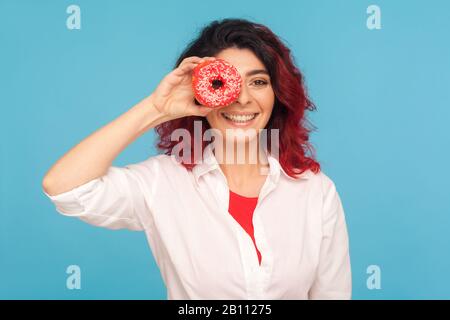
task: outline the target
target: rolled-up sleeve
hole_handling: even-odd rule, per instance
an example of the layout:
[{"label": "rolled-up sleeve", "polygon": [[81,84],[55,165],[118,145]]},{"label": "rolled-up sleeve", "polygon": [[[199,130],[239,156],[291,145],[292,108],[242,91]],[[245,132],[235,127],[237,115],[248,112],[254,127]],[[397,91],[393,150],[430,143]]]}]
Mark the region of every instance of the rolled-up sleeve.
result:
[{"label": "rolled-up sleeve", "polygon": [[323,175],[322,185],[323,189],[322,239],[320,250],[320,257],[315,280],[309,292],[309,299],[319,299],[323,300],[330,299],[351,299],[352,289],[351,269],[349,249],[349,242],[347,228],[342,204],[338,193],[334,184],[327,176]]},{"label": "rolled-up sleeve", "polygon": [[[53,202],[58,212],[64,215],[78,218],[92,225],[113,229],[127,229],[139,231],[145,229],[145,217],[150,214],[148,203],[152,201],[150,193],[145,194],[143,187],[142,178],[149,175],[150,167],[144,162],[136,164],[131,164],[124,167],[113,166],[109,167],[106,174],[66,192],[56,195],[50,195],[44,191],[45,195]],[[154,175],[153,179],[157,179]]]}]

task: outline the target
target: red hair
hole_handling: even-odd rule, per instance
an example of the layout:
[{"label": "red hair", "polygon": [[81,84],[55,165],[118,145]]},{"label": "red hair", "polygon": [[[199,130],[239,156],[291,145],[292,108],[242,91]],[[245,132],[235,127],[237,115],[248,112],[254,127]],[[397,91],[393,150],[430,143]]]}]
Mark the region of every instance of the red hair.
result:
[{"label": "red hair", "polygon": [[[309,140],[309,134],[312,130],[306,116],[306,110],[312,111],[316,109],[308,97],[301,72],[295,65],[290,51],[270,29],[263,25],[254,23],[241,19],[225,19],[221,21],[214,21],[203,29],[199,37],[191,43],[179,58],[176,64],[177,67],[184,58],[191,56],[212,56],[229,47],[246,48],[251,49],[267,68],[270,76],[275,96],[275,101],[273,111],[266,127],[268,131],[267,142],[269,153],[271,148],[270,129],[279,129],[278,159],[284,171],[293,178],[309,169],[315,173],[320,172],[320,165],[315,159],[315,151]],[[186,129],[190,134],[190,141],[182,141],[188,144],[187,149],[191,151],[190,163],[180,162],[184,167],[191,171],[196,164],[194,150],[194,121],[202,121],[202,138],[204,133],[210,126],[205,117],[197,116],[189,116],[165,122],[155,128],[160,138],[157,147],[168,155],[172,154],[172,149],[180,142],[171,140],[171,134],[176,129]],[[202,152],[207,145],[212,142],[201,139]]]}]

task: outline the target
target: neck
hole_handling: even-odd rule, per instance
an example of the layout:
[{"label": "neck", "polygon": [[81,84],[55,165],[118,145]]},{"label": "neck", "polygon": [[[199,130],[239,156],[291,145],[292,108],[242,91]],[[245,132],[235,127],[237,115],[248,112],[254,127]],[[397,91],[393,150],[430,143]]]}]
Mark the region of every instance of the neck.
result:
[{"label": "neck", "polygon": [[[254,144],[246,142],[244,149],[244,144],[232,143],[232,149],[227,150],[227,144],[221,148],[214,148],[214,153],[217,159],[220,159],[219,164],[222,171],[229,182],[236,187],[244,186],[249,181],[262,177],[269,167],[268,163],[267,156],[261,148],[259,144],[255,143]],[[241,149],[238,153],[238,148]]]}]

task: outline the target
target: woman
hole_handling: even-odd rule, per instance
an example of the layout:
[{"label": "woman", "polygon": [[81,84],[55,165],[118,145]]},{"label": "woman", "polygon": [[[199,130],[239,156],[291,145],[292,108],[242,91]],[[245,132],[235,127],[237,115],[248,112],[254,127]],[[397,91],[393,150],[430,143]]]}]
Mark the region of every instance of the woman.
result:
[{"label": "woman", "polygon": [[[77,217],[91,224],[112,229],[124,228],[145,231],[151,249],[168,290],[168,299],[349,299],[351,295],[351,277],[347,230],[342,205],[334,184],[320,169],[311,152],[305,111],[315,109],[306,94],[301,74],[294,64],[288,48],[266,26],[239,19],[227,19],[209,24],[180,56],[173,71],[164,77],[153,93],[126,112],[82,141],[56,162],[43,179],[43,191],[55,204],[61,214]],[[191,86],[192,70],[201,62],[216,58],[224,59],[236,67],[242,78],[241,91],[238,100],[230,105],[213,109],[197,104]],[[166,152],[124,167],[111,166],[113,161],[130,143],[151,128],[155,128],[160,137],[158,147]],[[271,131],[263,145],[262,128]],[[245,146],[244,161],[237,155]],[[255,145],[258,157],[250,159]],[[243,131],[252,133],[243,136],[235,133]],[[213,129],[214,139],[206,133]]]}]

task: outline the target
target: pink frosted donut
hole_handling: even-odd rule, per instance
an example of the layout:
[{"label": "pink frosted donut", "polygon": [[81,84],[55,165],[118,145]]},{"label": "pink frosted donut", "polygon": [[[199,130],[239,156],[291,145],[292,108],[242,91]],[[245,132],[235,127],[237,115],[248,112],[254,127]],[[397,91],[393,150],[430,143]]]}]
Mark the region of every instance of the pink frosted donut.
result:
[{"label": "pink frosted donut", "polygon": [[193,71],[192,80],[192,84],[195,97],[199,103],[205,106],[213,108],[221,106],[226,106],[237,100],[239,96],[241,87],[241,76],[234,66],[222,59],[217,58],[213,60],[208,60],[196,66]]}]

